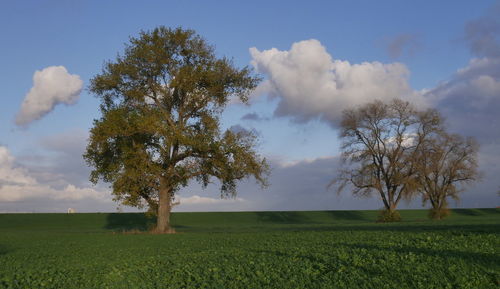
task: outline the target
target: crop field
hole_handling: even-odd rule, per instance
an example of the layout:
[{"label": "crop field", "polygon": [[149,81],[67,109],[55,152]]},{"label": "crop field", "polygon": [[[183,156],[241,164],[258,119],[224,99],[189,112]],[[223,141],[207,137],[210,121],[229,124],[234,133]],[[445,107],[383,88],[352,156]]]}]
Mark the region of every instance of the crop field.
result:
[{"label": "crop field", "polygon": [[0,288],[500,288],[500,209],[454,209],[450,218],[442,221],[429,221],[424,210],[401,211],[403,222],[389,224],[375,223],[377,211],[254,212],[220,213],[174,213],[172,219],[178,234],[166,235],[133,234],[139,230],[146,230],[152,222],[142,214],[0,214]]}]

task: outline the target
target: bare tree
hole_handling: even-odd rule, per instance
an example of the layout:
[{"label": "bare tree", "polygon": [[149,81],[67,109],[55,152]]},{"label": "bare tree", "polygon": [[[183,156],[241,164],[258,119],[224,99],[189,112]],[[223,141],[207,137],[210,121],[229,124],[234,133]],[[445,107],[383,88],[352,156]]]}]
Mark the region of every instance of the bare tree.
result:
[{"label": "bare tree", "polygon": [[421,192],[422,191],[424,204],[430,201],[431,207],[429,216],[434,219],[441,219],[449,215],[448,204],[448,197],[457,200],[464,184],[470,183],[476,181],[480,176],[478,171],[477,156],[479,145],[472,137],[466,138],[456,134],[448,134],[443,132],[427,140],[425,145],[419,150],[417,168],[417,178]]},{"label": "bare tree", "polygon": [[349,185],[353,188],[353,195],[368,196],[375,192],[379,195],[385,208],[381,216],[381,221],[396,221],[401,218],[396,210],[398,204],[404,197],[410,199],[417,190],[418,183],[415,178],[418,160],[417,153],[420,148],[430,136],[440,131],[442,121],[437,111],[431,109],[423,111],[417,111],[410,103],[397,99],[387,102],[375,101],[354,109],[344,111],[341,126],[340,137],[343,141],[341,149],[344,167],[337,178],[332,181],[331,185],[337,186],[339,192]]}]

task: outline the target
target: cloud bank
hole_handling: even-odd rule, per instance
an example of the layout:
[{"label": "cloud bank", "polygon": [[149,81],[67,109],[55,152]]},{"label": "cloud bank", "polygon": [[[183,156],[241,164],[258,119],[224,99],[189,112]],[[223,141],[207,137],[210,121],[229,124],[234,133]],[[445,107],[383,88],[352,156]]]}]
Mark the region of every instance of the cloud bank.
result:
[{"label": "cloud bank", "polygon": [[64,66],[50,66],[34,73],[33,80],[33,86],[23,100],[20,110],[16,116],[15,123],[20,126],[25,126],[41,118],[53,110],[56,105],[61,104],[71,105],[77,102],[83,86],[83,82],[78,75],[69,74]]},{"label": "cloud bank", "polygon": [[409,100],[420,106],[428,106],[427,101],[421,94],[411,89],[408,82],[409,72],[405,65],[400,63],[385,64],[378,62],[364,62],[360,64],[352,64],[347,61],[334,60],[318,40],[312,39],[294,43],[288,51],[281,51],[275,48],[261,51],[254,47],[250,49],[252,64],[258,72],[266,75],[268,79],[260,87],[261,92],[264,87],[268,95],[279,98],[278,106],[274,112],[275,116],[287,116],[297,122],[306,122],[317,117],[335,127],[340,119],[344,110],[375,99],[385,100],[397,97]]},{"label": "cloud bank", "polygon": [[[484,179],[479,183],[466,189],[458,206],[473,207],[489,207],[497,205],[498,177],[500,170],[500,129],[500,19],[500,4],[496,4],[487,14],[466,24],[464,31],[464,39],[473,56],[467,65],[436,86],[422,91],[415,91],[408,84],[409,70],[401,63],[384,64],[377,62],[353,64],[346,61],[334,60],[317,40],[310,40],[294,43],[288,52],[274,49],[261,51],[251,47],[252,63],[256,69],[267,77],[260,90],[277,99],[278,105],[274,112],[275,116],[287,117],[297,122],[305,122],[315,119],[321,119],[335,128],[343,110],[376,99],[385,100],[390,98],[399,97],[410,101],[422,108],[435,107],[443,114],[451,131],[476,138],[481,144],[479,159],[480,169],[485,175]],[[402,38],[394,43],[394,54],[400,53],[408,39]],[[291,170],[286,173],[288,180],[293,179]],[[301,187],[298,184],[290,189],[290,193]],[[287,199],[293,200],[293,192]],[[294,164],[290,169],[299,167]],[[279,172],[286,171],[284,166]],[[327,180],[324,176],[323,183]]]},{"label": "cloud bank", "polygon": [[238,197],[234,198],[224,199],[219,197],[201,196],[207,194],[214,196],[219,195],[210,188],[211,194],[207,191],[203,192],[203,190],[197,186],[193,186],[189,188],[199,192],[199,194],[192,195],[188,197],[181,194],[174,199],[179,201],[179,204],[172,209],[176,212],[201,211],[232,211],[245,210],[250,203],[245,199]]},{"label": "cloud bank", "polygon": [[200,204],[210,204],[229,203],[240,202],[244,202],[245,200],[241,198],[227,199],[204,197],[198,195],[194,195],[190,197],[180,197],[179,199],[180,205],[187,204],[185,205]]},{"label": "cloud bank", "polygon": [[487,12],[480,17],[465,24],[464,38],[471,53],[475,57],[470,60],[467,66],[460,69],[446,81],[431,89],[425,94],[429,97],[436,100],[436,105],[448,119],[448,123],[456,132],[477,137],[482,145],[500,145],[500,113],[500,57],[500,1]]},{"label": "cloud bank", "polygon": [[472,58],[466,66],[460,69],[448,79],[427,92],[427,96],[436,100],[436,107],[447,117],[447,123],[453,131],[468,136],[474,136],[480,143],[479,161],[480,169],[484,174],[483,180],[473,188],[469,188],[462,199],[463,203],[474,204],[482,201],[488,206],[498,206],[498,199],[497,192],[500,185],[498,178],[500,174],[500,113],[500,2],[496,3],[487,13],[476,19],[466,23],[464,31],[464,38],[471,53],[476,58]]},{"label": "cloud bank", "polygon": [[27,168],[16,164],[15,159],[6,147],[0,146],[0,202],[15,202],[23,200],[40,198],[56,200],[80,200],[85,199],[106,200],[110,198],[109,192],[97,190],[91,187],[76,187],[75,185],[67,183],[62,188],[57,188],[44,183],[39,182],[31,173]]},{"label": "cloud bank", "polygon": [[500,58],[473,58],[466,67],[459,70],[447,81],[440,84],[426,93],[427,96],[436,100],[436,106],[446,116],[448,125],[455,131],[467,135],[472,135],[478,137],[483,144],[495,141],[500,141],[500,135],[498,128],[500,125],[500,116],[497,111],[500,111]]},{"label": "cloud bank", "polygon": [[[210,185],[204,192],[197,184],[191,184],[185,191],[195,193],[191,201],[203,198],[203,204],[194,204],[182,201],[189,198],[183,197],[184,191],[179,194],[181,202],[179,206],[174,207],[175,211],[266,211],[301,210],[341,210],[364,209],[380,209],[383,205],[376,195],[370,198],[361,198],[355,197],[347,190],[340,195],[336,194],[334,190],[330,190],[326,188],[334,177],[340,164],[340,157],[324,157],[290,162],[279,159],[270,159],[269,161],[272,171],[269,181],[271,185],[265,189],[260,189],[251,178],[238,184],[238,199],[220,200],[216,199],[220,194],[218,186]],[[402,204],[401,208],[420,208],[421,204],[420,200],[417,200],[410,205]],[[198,196],[212,196],[214,197],[200,197]]]}]

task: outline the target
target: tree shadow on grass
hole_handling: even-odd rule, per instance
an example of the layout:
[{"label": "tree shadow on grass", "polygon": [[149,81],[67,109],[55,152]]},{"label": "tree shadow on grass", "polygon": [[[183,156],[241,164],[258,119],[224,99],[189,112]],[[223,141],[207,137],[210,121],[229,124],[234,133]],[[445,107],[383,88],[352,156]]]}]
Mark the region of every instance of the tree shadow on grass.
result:
[{"label": "tree shadow on grass", "polygon": [[[498,254],[493,254],[483,253],[452,250],[440,250],[425,248],[420,248],[412,246],[398,247],[387,247],[369,244],[336,243],[335,246],[342,247],[349,249],[361,249],[376,252],[395,252],[401,255],[411,253],[417,255],[424,255],[433,257],[437,257],[445,259],[461,259],[465,262],[475,264],[481,266],[486,269],[484,272],[488,277],[492,283],[498,285],[499,279],[499,274],[495,272],[494,268],[500,264],[500,258]],[[270,250],[262,250],[257,253],[270,254],[279,257],[294,259],[299,258],[314,264],[323,264],[322,276],[330,271],[335,272],[339,264],[339,261],[331,262],[328,257],[322,258],[318,258],[317,256],[306,254],[301,254],[297,255],[286,252]],[[349,266],[359,267],[360,270],[363,270],[372,275],[381,273],[366,267],[360,267],[350,263]]]},{"label": "tree shadow on grass", "polygon": [[475,216],[488,215],[492,215],[496,214],[500,215],[500,210],[495,208],[485,208],[481,209],[453,209],[452,212],[458,214],[468,216]]},{"label": "tree shadow on grass", "polygon": [[294,224],[309,223],[309,219],[299,212],[293,211],[270,211],[268,212],[254,212],[257,216],[258,222],[264,223],[287,224]]},{"label": "tree shadow on grass", "polygon": [[450,225],[437,225],[433,224],[423,225],[418,225],[409,223],[387,224],[382,223],[380,224],[365,225],[349,224],[334,225],[316,224],[310,224],[310,227],[305,224],[302,226],[285,226],[272,229],[276,231],[303,231],[334,232],[344,232],[349,231],[356,232],[360,231],[373,232],[407,232],[411,233],[434,232],[451,232],[455,235],[482,234],[497,234],[500,230],[500,224]]},{"label": "tree shadow on grass", "polygon": [[360,212],[358,211],[327,211],[327,212],[334,220],[349,221],[369,221],[367,222],[373,221],[372,219],[365,216]]},{"label": "tree shadow on grass", "polygon": [[453,250],[445,250],[441,249],[439,250],[424,248],[420,248],[411,246],[399,247],[388,247],[380,246],[369,244],[358,244],[340,243],[337,245],[355,249],[363,249],[375,251],[387,251],[394,252],[402,254],[406,254],[411,253],[419,255],[436,256],[442,258],[459,258],[463,260],[468,263],[473,263],[485,265],[489,267],[492,266],[498,266],[500,263],[500,256],[497,254],[492,254],[472,252]]},{"label": "tree shadow on grass", "polygon": [[[151,231],[155,227],[156,223],[156,217],[148,216],[143,213],[108,213],[105,229],[111,230],[117,232],[143,231],[141,232]],[[186,231],[189,227],[187,226],[171,224],[174,230]],[[171,220],[172,223],[172,217]]]},{"label": "tree shadow on grass", "polygon": [[131,231],[133,230],[146,231],[152,228],[156,222],[154,218],[146,216],[144,213],[111,213],[107,215],[107,220],[105,228],[109,230],[118,231]]},{"label": "tree shadow on grass", "polygon": [[[320,216],[318,215],[318,219],[316,219],[315,215],[309,215],[312,213],[310,212],[292,211],[267,211],[263,212],[255,212],[257,218],[260,223],[287,224],[318,224],[331,223],[332,219],[335,221],[343,221],[341,222],[350,221],[372,221],[370,218],[358,211],[317,211],[318,214],[326,214],[321,216]],[[323,216],[325,216],[329,216],[325,219]]]}]

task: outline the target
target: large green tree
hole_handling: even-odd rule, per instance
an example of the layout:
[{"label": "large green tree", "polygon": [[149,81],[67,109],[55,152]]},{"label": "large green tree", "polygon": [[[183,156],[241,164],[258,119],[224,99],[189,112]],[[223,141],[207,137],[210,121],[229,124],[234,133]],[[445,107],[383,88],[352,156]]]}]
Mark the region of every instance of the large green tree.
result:
[{"label": "large green tree", "polygon": [[157,214],[156,233],[172,232],[169,219],[176,192],[194,179],[205,187],[216,178],[221,185],[221,197],[235,196],[237,182],[252,175],[260,185],[265,186],[269,168],[265,160],[256,152],[256,136],[250,132],[242,131],[220,130],[220,114],[233,96],[244,102],[248,102],[248,95],[258,84],[259,78],[252,75],[250,68],[237,69],[228,58],[216,58],[214,48],[192,30],[174,29],[159,27],[151,31],[144,31],[136,38],[131,38],[122,55],[117,56],[116,60],[105,63],[103,71],[92,79],[89,88],[101,101],[101,118],[95,120],[84,157],[88,164],[93,167],[90,178],[94,184],[100,180],[111,183],[115,199],[126,205],[141,207],[148,206],[151,211]]}]

